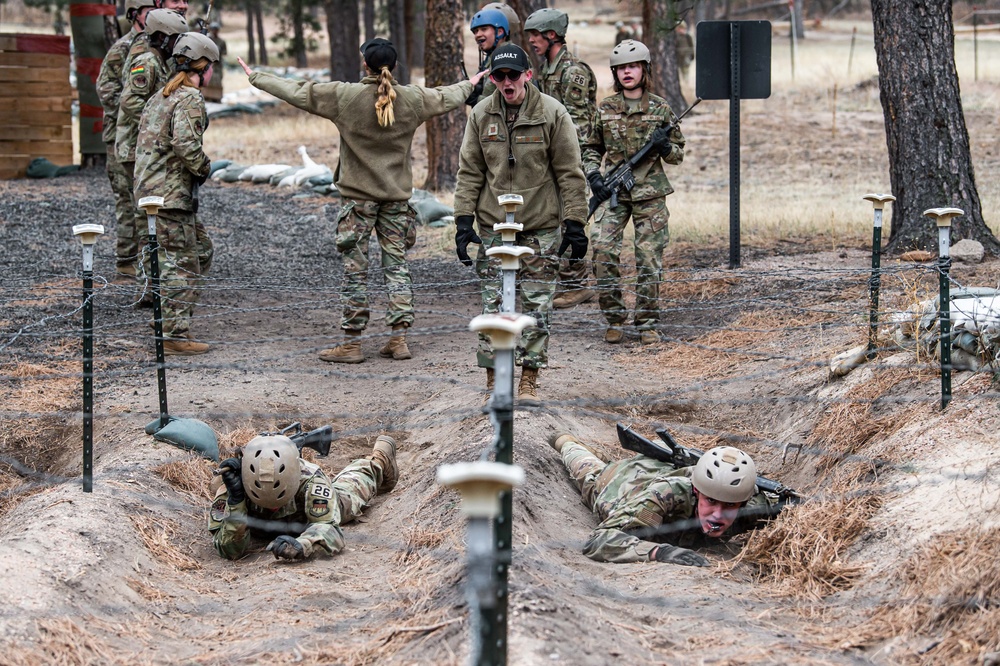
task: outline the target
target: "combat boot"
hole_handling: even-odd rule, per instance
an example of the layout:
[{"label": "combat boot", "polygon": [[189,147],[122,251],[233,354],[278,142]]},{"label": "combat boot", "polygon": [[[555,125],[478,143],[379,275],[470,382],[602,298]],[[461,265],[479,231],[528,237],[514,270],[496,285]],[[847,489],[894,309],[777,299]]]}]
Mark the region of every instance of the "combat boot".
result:
[{"label": "combat boot", "polygon": [[327,362],[348,363],[359,363],[364,362],[365,358],[362,352],[360,339],[362,332],[349,330],[345,332],[346,341],[333,348],[322,350],[319,354],[319,358],[323,361]]},{"label": "combat boot", "polygon": [[576,305],[588,302],[594,298],[595,292],[588,288],[582,287],[565,291],[555,298],[552,305],[556,309],[564,309],[572,307]]},{"label": "combat boot", "polygon": [[396,443],[392,438],[386,435],[381,435],[377,438],[371,458],[371,460],[378,463],[382,471],[382,481],[377,490],[381,493],[389,492],[394,488],[398,480],[398,470],[396,462]]},{"label": "combat boot", "polygon": [[170,338],[164,338],[163,343],[164,355],[190,356],[203,354],[209,351],[210,346],[206,343],[198,342],[190,339],[188,335],[182,337]]},{"label": "combat boot", "polygon": [[537,381],[539,370],[538,368],[533,368],[523,367],[518,387],[518,396],[519,400],[525,403],[537,403]]},{"label": "combat boot", "polygon": [[642,330],[640,334],[640,340],[641,344],[653,344],[658,343],[660,339],[659,335],[656,330],[650,329]]},{"label": "combat boot", "polygon": [[393,334],[384,346],[379,350],[379,355],[384,358],[391,358],[395,360],[404,360],[413,358],[406,343],[405,334],[408,325],[402,324],[392,326]]},{"label": "combat boot", "polygon": [[549,439],[550,444],[557,452],[561,453],[564,446],[568,443],[573,443],[582,447],[603,462],[609,462],[608,456],[594,448],[582,442],[575,436],[565,432],[556,432]]},{"label": "combat boot", "polygon": [[605,342],[611,344],[618,344],[622,342],[624,338],[624,333],[621,328],[619,328],[612,326],[607,329],[604,339]]}]

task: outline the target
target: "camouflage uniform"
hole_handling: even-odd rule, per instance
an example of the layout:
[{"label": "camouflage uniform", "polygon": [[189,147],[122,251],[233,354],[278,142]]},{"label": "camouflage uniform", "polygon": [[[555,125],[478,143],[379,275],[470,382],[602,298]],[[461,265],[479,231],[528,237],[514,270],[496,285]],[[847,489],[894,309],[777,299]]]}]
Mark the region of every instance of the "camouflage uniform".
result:
[{"label": "camouflage uniform", "polygon": [[[608,323],[613,326],[625,325],[628,315],[621,288],[620,259],[624,230],[631,216],[635,233],[634,243],[637,278],[634,324],[640,330],[655,329],[660,317],[658,300],[662,269],[662,256],[669,238],[668,222],[669,216],[664,197],[673,191],[660,161],[677,165],[683,160],[685,139],[676,124],[670,135],[672,146],[668,154],[659,154],[654,150],[633,171],[636,183],[631,192],[618,192],[618,207],[602,206],[595,216],[596,228],[592,236],[594,270],[600,294],[599,303]],[[648,141],[655,129],[677,120],[664,98],[645,92],[630,110],[622,93],[606,97],[599,105],[592,132],[583,145],[584,168],[587,174],[600,168],[603,156],[609,165],[615,165],[632,156]]]},{"label": "camouflage uniform", "polygon": [[197,88],[182,85],[168,97],[158,94],[152,96],[141,118],[135,165],[136,184],[134,193],[136,200],[149,196],[163,196],[164,203],[157,216],[157,235],[164,336],[170,338],[184,337],[188,330],[195,303],[198,299],[198,283],[210,267],[213,251],[211,240],[196,216],[196,188],[209,176],[211,163],[202,146],[202,138],[208,122],[202,95]]},{"label": "camouflage uniform", "polygon": [[[224,484],[220,486],[211,506],[207,529],[213,534],[213,545],[220,556],[233,560],[243,557],[249,547],[252,534],[278,535],[285,534],[295,537],[303,547],[303,556],[308,557],[319,549],[333,555],[343,550],[345,543],[340,526],[360,517],[382,483],[383,471],[380,464],[370,459],[359,459],[352,462],[331,481],[317,465],[301,459],[300,486],[292,502],[278,509],[272,510],[257,506],[249,498],[234,506],[228,505],[228,492]],[[263,525],[253,521],[275,521],[271,524]]]},{"label": "camouflage uniform", "polygon": [[[145,220],[145,213],[136,207],[137,199],[134,195],[136,177],[135,172],[136,150],[141,116],[148,100],[166,85],[170,73],[166,63],[156,49],[150,46],[148,35],[142,33],[134,40],[123,70],[123,89],[121,94],[116,126],[115,151],[129,184],[129,191],[133,193],[131,206],[137,222],[138,249],[144,248],[148,242],[148,227],[140,222]],[[137,279],[143,284],[142,273],[149,274],[149,258],[143,254],[143,270],[137,270]]]},{"label": "camouflage uniform", "polygon": [[392,84],[397,97],[393,103],[395,122],[387,127],[379,127],[374,106],[378,96],[378,77],[366,76],[359,83],[292,81],[265,72],[254,72],[249,79],[251,84],[301,109],[329,119],[336,124],[341,136],[340,161],[336,176],[336,185],[343,198],[343,205],[338,216],[336,242],[338,251],[344,254],[346,299],[340,327],[349,331],[362,331],[369,321],[367,290],[368,249],[371,232],[375,231],[382,253],[382,264],[389,293],[387,325],[412,325],[414,314],[410,274],[404,252],[412,243],[406,238],[415,223],[416,213],[407,203],[412,195],[411,144],[416,129],[428,119],[460,107],[473,89],[469,81],[437,88]]},{"label": "camouflage uniform", "polygon": [[[475,215],[481,240],[476,261],[477,274],[482,278],[481,291],[484,312],[493,312],[498,307],[501,277],[499,258],[486,258],[485,249],[500,243],[499,234],[493,231],[493,225],[505,221],[505,213],[496,201],[499,194],[516,193],[524,196],[524,205],[518,210],[516,219],[524,225],[516,244],[534,248],[537,254],[522,264],[519,279],[522,297],[522,312],[535,318],[537,327],[524,330],[519,355],[523,368],[547,367],[548,327],[558,263],[555,253],[561,241],[562,220],[586,221],[586,183],[580,166],[579,143],[572,119],[560,103],[527,84],[525,97],[515,121],[509,127],[505,117],[506,109],[499,91],[477,104],[470,114],[461,151],[455,202],[455,215]],[[480,335],[477,359],[479,367],[493,367],[494,353],[487,337]]]},{"label": "camouflage uniform", "polygon": [[115,200],[116,232],[116,256],[118,266],[128,266],[133,264],[140,252],[138,220],[132,199],[131,183],[116,154],[115,147],[117,120],[120,98],[123,88],[122,78],[123,68],[133,41],[141,33],[134,28],[114,43],[103,60],[96,84],[97,92],[103,107],[103,137],[106,147],[106,168]]},{"label": "camouflage uniform", "polygon": [[[469,106],[474,106],[480,101],[492,95],[496,91],[496,86],[487,74],[473,90],[466,102]],[[491,69],[492,58],[495,48],[485,55],[486,56],[481,62],[477,72],[488,71]]]},{"label": "camouflage uniform", "polygon": [[[707,537],[703,534],[695,514],[697,502],[690,477],[693,467],[679,468],[642,455],[606,464],[577,442],[567,442],[560,452],[564,463],[580,492],[584,504],[591,509],[601,522],[588,538],[583,551],[586,556],[598,561],[623,563],[649,560],[651,552],[660,542],[689,549],[719,543],[719,539]],[[758,491],[742,511],[747,514],[778,502],[777,497]],[[745,515],[738,518],[726,535],[731,535],[753,527],[756,521]],[[643,539],[632,532],[639,532]]]},{"label": "camouflage uniform", "polygon": [[[592,125],[596,107],[596,77],[589,66],[575,57],[564,44],[551,62],[547,62],[542,68],[538,80],[538,84],[542,92],[555,98],[565,106],[576,126],[581,146],[592,131]],[[559,281],[561,288],[568,290],[583,288],[588,276],[588,267],[585,259],[573,261],[567,257],[560,260]]]}]

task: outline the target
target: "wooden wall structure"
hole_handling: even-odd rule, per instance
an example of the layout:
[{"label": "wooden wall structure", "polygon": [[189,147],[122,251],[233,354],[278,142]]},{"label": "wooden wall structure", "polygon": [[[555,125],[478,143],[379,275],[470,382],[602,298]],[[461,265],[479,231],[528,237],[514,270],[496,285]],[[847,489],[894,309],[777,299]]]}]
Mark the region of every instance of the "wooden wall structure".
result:
[{"label": "wooden wall structure", "polygon": [[44,157],[58,165],[73,165],[74,155],[72,133],[72,103],[73,93],[70,82],[70,38],[66,36],[6,33],[0,33],[0,153],[0,179],[24,177],[26,169],[33,158]]}]

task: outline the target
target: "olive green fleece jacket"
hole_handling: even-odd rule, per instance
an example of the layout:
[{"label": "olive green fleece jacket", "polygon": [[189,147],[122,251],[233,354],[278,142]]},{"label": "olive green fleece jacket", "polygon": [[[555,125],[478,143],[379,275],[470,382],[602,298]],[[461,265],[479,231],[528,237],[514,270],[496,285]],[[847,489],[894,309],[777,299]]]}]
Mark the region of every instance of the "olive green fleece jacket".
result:
[{"label": "olive green fleece jacket", "polygon": [[[528,84],[518,117],[509,138],[500,91],[479,102],[470,114],[461,151],[455,198],[455,216],[475,215],[480,226],[492,227],[506,218],[496,198],[503,194],[520,194],[525,202],[515,213],[515,220],[523,224],[526,231],[558,227],[564,219],[585,223],[587,218],[586,181],[582,170],[579,140],[572,118],[561,103]],[[509,158],[511,154],[515,160],[512,167]]]},{"label": "olive green fleece jacket", "polygon": [[254,72],[249,78],[251,84],[299,108],[333,121],[340,132],[341,142],[336,185],[342,196],[354,199],[376,201],[406,201],[412,197],[411,144],[416,129],[428,119],[461,107],[473,89],[469,81],[436,88],[392,83],[397,96],[393,104],[395,122],[384,128],[379,125],[375,109],[378,86],[376,76],[367,76],[357,83],[339,82],[322,83],[288,80],[266,72]]}]

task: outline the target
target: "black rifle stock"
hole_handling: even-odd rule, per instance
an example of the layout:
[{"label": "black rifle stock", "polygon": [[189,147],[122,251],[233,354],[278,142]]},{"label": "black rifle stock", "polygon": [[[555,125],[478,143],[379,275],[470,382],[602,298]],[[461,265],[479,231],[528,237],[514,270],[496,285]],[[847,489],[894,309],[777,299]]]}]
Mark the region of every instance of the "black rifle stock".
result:
[{"label": "black rifle stock", "polygon": [[[302,432],[300,422],[295,422],[280,431],[279,434],[286,435],[293,441],[301,454],[302,448],[311,448],[318,452],[319,456],[327,456],[330,451],[333,438],[333,431],[332,426],[328,425],[306,432]],[[293,435],[288,432],[294,430]]]},{"label": "black rifle stock", "polygon": [[[610,196],[602,199],[595,194],[589,199],[588,221],[600,205],[610,199],[612,209],[618,205],[618,193],[623,190],[628,193],[635,186],[635,180],[632,169],[640,163],[655,146],[654,141],[650,140],[645,144],[632,156],[613,168],[604,178],[604,182],[611,192]],[[698,98],[672,123],[665,126],[669,133],[702,99]]]},{"label": "black rifle stock", "polygon": [[[694,466],[705,453],[700,450],[683,446],[677,443],[665,428],[656,430],[657,435],[662,439],[663,443],[653,442],[628,427],[618,422],[616,425],[619,441],[623,448],[672,465],[678,468]],[[803,498],[799,493],[781,483],[758,475],[756,483],[759,489],[779,496],[779,505],[800,502]]]}]

